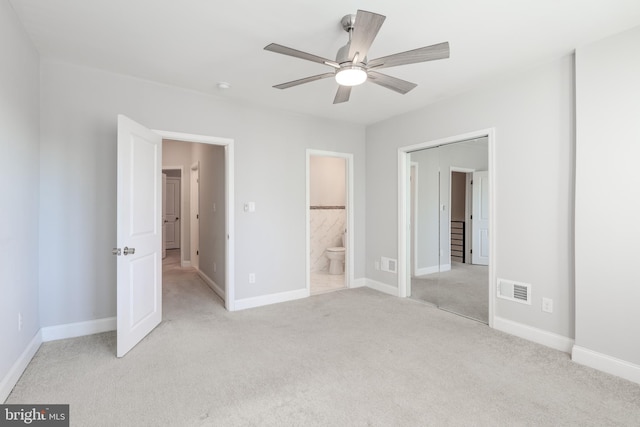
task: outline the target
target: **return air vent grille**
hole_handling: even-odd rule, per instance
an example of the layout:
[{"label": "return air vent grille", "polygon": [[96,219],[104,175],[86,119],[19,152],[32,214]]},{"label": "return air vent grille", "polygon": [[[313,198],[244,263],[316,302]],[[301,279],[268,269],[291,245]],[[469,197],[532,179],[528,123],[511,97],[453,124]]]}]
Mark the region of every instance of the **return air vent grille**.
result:
[{"label": "return air vent grille", "polygon": [[519,300],[528,301],[528,287],[520,285],[514,285],[513,288],[513,296],[514,298]]},{"label": "return air vent grille", "polygon": [[497,294],[499,298],[531,305],[531,285],[524,283],[501,279],[498,279]]},{"label": "return air vent grille", "polygon": [[381,257],[381,270],[384,271],[393,273],[397,273],[397,261],[398,260],[385,257]]}]

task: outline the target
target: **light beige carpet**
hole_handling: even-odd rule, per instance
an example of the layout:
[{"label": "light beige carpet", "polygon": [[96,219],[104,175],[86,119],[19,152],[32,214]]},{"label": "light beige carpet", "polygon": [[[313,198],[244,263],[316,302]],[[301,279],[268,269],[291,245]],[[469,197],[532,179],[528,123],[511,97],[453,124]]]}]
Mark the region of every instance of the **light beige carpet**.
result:
[{"label": "light beige carpet", "polygon": [[7,403],[70,403],[71,426],[526,426],[587,426],[640,425],[640,386],[570,362],[568,355],[493,330],[484,325],[409,299],[399,299],[364,288],[334,292],[291,302],[231,313],[225,311],[219,299],[198,278],[194,270],[174,268],[165,278],[163,323],[122,359],[115,358],[115,332],[43,344],[10,396]]}]

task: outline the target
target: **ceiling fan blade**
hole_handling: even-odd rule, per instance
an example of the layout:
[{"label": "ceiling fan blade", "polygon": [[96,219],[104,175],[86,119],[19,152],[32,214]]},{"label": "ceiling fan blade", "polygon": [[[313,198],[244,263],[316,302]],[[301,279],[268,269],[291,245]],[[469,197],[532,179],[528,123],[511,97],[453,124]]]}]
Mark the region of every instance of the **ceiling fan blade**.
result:
[{"label": "ceiling fan blade", "polygon": [[351,90],[352,86],[344,86],[340,85],[336,94],[333,104],[336,104],[346,102],[349,100]]},{"label": "ceiling fan blade", "polygon": [[264,51],[265,50],[286,55],[310,61],[331,66],[335,68],[340,68],[340,65],[334,61],[311,54],[291,48],[274,43],[272,43],[264,47]]},{"label": "ceiling fan blade", "polygon": [[349,59],[352,60],[357,52],[360,61],[362,62],[367,55],[368,51],[379,31],[386,17],[385,16],[361,10],[358,10],[356,16],[353,32],[351,37],[349,53]]},{"label": "ceiling fan blade", "polygon": [[385,68],[434,60],[449,58],[450,54],[448,41],[446,42],[437,44],[416,49],[375,59],[368,62],[367,67],[368,69],[377,68]]},{"label": "ceiling fan blade", "polygon": [[335,73],[331,72],[322,74],[308,77],[280,84],[273,86],[274,88],[283,89],[289,88],[295,86],[307,83],[326,78],[335,76]]},{"label": "ceiling fan blade", "polygon": [[371,82],[392,90],[401,94],[405,94],[417,86],[417,84],[413,83],[394,77],[373,71],[368,71],[368,77]]}]

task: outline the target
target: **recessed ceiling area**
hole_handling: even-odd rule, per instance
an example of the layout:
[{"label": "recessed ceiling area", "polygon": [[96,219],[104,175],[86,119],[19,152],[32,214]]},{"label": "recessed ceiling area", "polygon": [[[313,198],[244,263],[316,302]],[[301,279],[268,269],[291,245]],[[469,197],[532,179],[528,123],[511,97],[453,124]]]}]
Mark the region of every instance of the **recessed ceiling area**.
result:
[{"label": "recessed ceiling area", "polygon": [[[294,0],[251,1],[157,0],[11,0],[12,5],[43,58],[69,62],[195,90],[237,102],[363,124],[374,123],[436,102],[519,71],[525,70],[572,53],[574,49],[640,24],[640,2],[636,0],[530,0],[522,1],[490,0],[479,2],[466,0],[414,1],[378,1],[366,2],[331,0],[317,2]],[[418,84],[410,93],[402,95],[373,84],[365,84],[353,89],[349,103],[332,104],[337,85],[334,79],[325,79],[285,90],[273,89],[273,85],[328,71],[323,65],[264,51],[263,47],[273,42],[331,59],[349,39],[340,22],[343,15],[355,13],[358,8],[385,15],[386,20],[367,56],[374,58],[446,41],[450,43],[450,59],[390,68],[385,73]],[[217,82],[229,82],[230,89],[218,90]]]}]

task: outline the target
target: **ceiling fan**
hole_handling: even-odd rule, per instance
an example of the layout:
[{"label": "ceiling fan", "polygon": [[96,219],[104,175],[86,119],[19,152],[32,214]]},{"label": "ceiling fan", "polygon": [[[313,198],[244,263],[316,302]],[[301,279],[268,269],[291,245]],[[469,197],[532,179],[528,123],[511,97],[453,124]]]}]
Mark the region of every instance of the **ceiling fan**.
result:
[{"label": "ceiling fan", "polygon": [[273,88],[284,89],[334,76],[339,86],[333,104],[345,102],[349,100],[352,87],[363,83],[368,80],[374,83],[404,95],[418,85],[416,84],[378,72],[379,69],[428,61],[449,58],[449,43],[445,42],[412,50],[375,59],[368,61],[367,54],[386,17],[382,15],[358,9],[357,14],[345,15],[341,21],[343,29],[349,33],[349,42],[338,51],[335,61],[284,46],[274,43],[267,45],[264,49],[270,51],[303,59],[333,67],[333,71],[280,84]]}]

